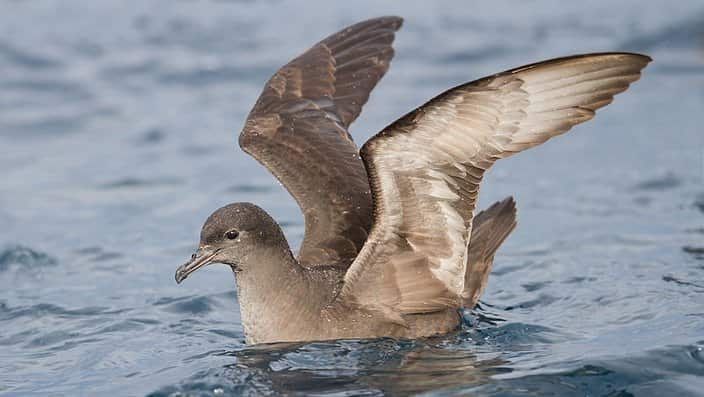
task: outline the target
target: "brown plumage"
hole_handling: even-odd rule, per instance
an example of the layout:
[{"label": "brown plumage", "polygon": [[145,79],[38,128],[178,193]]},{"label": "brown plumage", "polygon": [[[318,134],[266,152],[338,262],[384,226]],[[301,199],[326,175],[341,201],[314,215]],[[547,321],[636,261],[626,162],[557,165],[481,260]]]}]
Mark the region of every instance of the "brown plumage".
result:
[{"label": "brown plumage", "polygon": [[402,18],[386,17],[358,23],[323,40],[276,72],[268,82],[250,114],[239,140],[241,148],[268,168],[291,193],[303,211],[306,229],[304,240],[299,250],[298,260],[305,265],[349,265],[366,240],[371,224],[372,202],[368,178],[357,148],[347,130],[350,124],[357,118],[371,91],[386,72],[394,52],[392,46],[395,31],[402,26]]},{"label": "brown plumage", "polygon": [[260,208],[248,203],[231,204],[216,211],[204,224],[199,249],[189,262],[177,270],[178,283],[199,267],[216,262],[229,264],[235,273],[245,334],[250,343],[386,336],[412,338],[447,332],[459,324],[458,308],[473,308],[486,284],[496,250],[516,226],[515,203],[511,197],[474,216],[478,191],[484,172],[497,160],[539,144],[591,118],[638,77],[651,58],[639,54],[617,53],[588,54],[551,60],[511,70],[452,88],[396,121],[368,141],[359,153],[347,129],[361,110],[372,89],[389,67],[394,33],[401,25],[401,18],[387,17],[365,21],[332,35],[283,67],[271,78],[249,116],[240,138],[241,147],[268,168],[291,193],[304,213],[306,230],[298,258],[294,258],[278,224]]}]

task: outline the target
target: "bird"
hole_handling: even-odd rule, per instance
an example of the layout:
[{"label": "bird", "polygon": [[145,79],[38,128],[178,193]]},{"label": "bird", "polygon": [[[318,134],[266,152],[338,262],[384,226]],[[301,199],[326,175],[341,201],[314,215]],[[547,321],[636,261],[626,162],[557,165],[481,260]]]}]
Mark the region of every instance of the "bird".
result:
[{"label": "bird", "polygon": [[540,144],[594,117],[596,110],[608,104],[639,77],[651,58],[643,54],[614,52],[574,55],[535,63],[498,73],[446,90],[382,129],[358,149],[349,132],[349,125],[358,117],[372,90],[387,71],[394,53],[393,41],[404,20],[389,15],[359,22],[327,37],[279,69],[270,78],[248,116],[239,137],[239,147],[264,165],[292,195],[304,215],[305,235],[295,256],[277,222],[259,206],[245,202],[228,204],[212,213],[202,226],[198,248],[189,261],[178,268],[175,277],[178,284],[195,271],[214,262],[229,265],[234,274],[244,336],[248,344],[387,337],[398,339],[425,338],[450,332],[460,327],[462,310],[472,310],[486,285],[496,251],[516,226],[516,203],[511,196],[474,215],[482,175],[498,160]]}]

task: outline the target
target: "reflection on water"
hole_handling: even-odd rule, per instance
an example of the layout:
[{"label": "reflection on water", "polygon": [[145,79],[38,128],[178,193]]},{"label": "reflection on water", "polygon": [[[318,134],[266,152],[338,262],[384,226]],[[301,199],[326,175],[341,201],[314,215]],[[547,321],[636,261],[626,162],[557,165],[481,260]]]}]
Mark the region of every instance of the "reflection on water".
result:
[{"label": "reflection on water", "polygon": [[[389,340],[348,341],[286,345],[281,344],[255,347],[229,352],[218,352],[212,354],[226,357],[232,362],[217,370],[198,374],[194,378],[213,381],[209,386],[213,390],[265,393],[321,393],[370,394],[405,395],[435,390],[474,387],[491,381],[492,375],[510,372],[510,368],[502,367],[506,362],[495,354],[478,355],[470,349],[460,349],[441,346],[446,342],[432,341],[401,342]],[[172,395],[175,391],[189,392],[193,384],[187,384],[180,388],[168,387],[152,395]]]}]

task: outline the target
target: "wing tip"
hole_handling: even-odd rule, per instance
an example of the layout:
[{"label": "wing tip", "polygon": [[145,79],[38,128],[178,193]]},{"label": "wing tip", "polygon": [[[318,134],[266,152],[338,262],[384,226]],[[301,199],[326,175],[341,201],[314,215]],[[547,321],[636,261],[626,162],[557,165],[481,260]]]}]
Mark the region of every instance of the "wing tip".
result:
[{"label": "wing tip", "polygon": [[632,52],[615,52],[611,53],[601,53],[594,54],[598,56],[601,55],[615,57],[622,59],[625,62],[629,62],[633,64],[637,65],[639,71],[644,69],[649,63],[653,61],[653,58],[648,55]]},{"label": "wing tip", "polygon": [[647,63],[651,62],[653,60],[649,55],[634,52],[622,51],[616,51],[612,52],[603,52],[587,53],[577,56],[586,56],[584,57],[592,56],[619,57],[639,59]]},{"label": "wing tip", "polygon": [[369,19],[365,21],[359,23],[373,22],[377,22],[380,24],[388,24],[394,31],[398,31],[402,26],[404,22],[404,18],[394,15],[387,15]]},{"label": "wing tip", "polygon": [[502,73],[509,73],[514,74],[528,70],[540,66],[554,66],[572,62],[593,62],[597,60],[612,60],[616,59],[621,60],[625,63],[631,63],[637,65],[639,70],[643,70],[653,60],[650,56],[643,54],[631,52],[596,52],[592,53],[586,53],[555,58],[544,61],[535,62],[518,68],[509,70]]},{"label": "wing tip", "polygon": [[353,32],[357,32],[357,33],[380,27],[388,29],[394,32],[398,31],[402,26],[404,22],[404,18],[393,15],[386,15],[388,16],[383,16],[366,19],[353,24],[346,27],[342,30],[324,39],[323,42],[327,41],[332,37],[344,32],[346,33]]},{"label": "wing tip", "polygon": [[498,210],[499,212],[504,213],[504,212],[511,213],[513,220],[514,228],[517,223],[517,208],[515,198],[512,196],[508,196],[502,200],[493,204],[490,208],[495,207],[499,207]]}]

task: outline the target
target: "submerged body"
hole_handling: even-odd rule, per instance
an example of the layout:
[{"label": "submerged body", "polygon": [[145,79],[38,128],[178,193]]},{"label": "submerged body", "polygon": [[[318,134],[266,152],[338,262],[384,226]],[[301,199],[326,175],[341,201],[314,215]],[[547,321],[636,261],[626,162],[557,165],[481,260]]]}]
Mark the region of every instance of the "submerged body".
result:
[{"label": "submerged body", "polygon": [[306,230],[298,256],[294,257],[278,224],[262,209],[250,203],[233,203],[216,210],[203,225],[199,248],[190,261],[176,270],[177,283],[196,270],[211,263],[230,264],[235,274],[241,315],[247,341],[253,343],[377,337],[414,338],[446,333],[457,327],[460,320],[458,309],[474,307],[486,284],[496,250],[516,226],[515,203],[511,197],[474,216],[479,186],[484,173],[495,161],[540,144],[588,119],[636,80],[650,59],[644,55],[623,53],[589,54],[551,60],[517,68],[452,88],[385,128],[358,150],[347,130],[360,112],[372,89],[385,73],[393,56],[392,41],[402,22],[398,17],[384,17],[361,22],[326,38],[273,74],[250,114],[239,139],[240,146],[269,169],[294,197],[304,213]]}]

